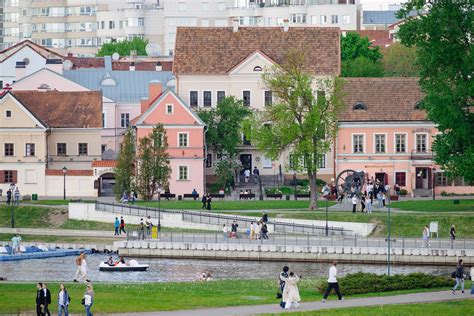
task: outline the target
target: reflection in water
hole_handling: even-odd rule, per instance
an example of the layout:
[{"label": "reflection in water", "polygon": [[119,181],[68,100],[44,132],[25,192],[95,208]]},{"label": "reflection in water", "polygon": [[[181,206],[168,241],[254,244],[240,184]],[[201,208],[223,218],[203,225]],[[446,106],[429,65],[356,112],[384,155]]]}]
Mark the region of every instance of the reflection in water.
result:
[{"label": "reflection in water", "polygon": [[[283,265],[287,264],[292,270],[306,277],[326,277],[330,263],[295,263],[273,262],[237,261],[221,261],[178,259],[162,259],[140,258],[136,259],[139,263],[150,264],[149,272],[99,272],[99,263],[108,259],[108,255],[94,254],[87,257],[90,279],[95,282],[111,282],[116,283],[147,282],[194,281],[199,273],[209,271],[215,279],[237,279],[273,278],[280,272]],[[7,277],[10,281],[72,281],[76,270],[75,257],[39,259],[4,262],[0,262],[0,276]],[[391,271],[395,274],[404,274],[414,272],[422,272],[436,274],[449,274],[453,267],[423,266],[404,266],[394,266]],[[362,271],[383,274],[387,271],[386,265],[342,264],[337,265],[340,275]]]}]

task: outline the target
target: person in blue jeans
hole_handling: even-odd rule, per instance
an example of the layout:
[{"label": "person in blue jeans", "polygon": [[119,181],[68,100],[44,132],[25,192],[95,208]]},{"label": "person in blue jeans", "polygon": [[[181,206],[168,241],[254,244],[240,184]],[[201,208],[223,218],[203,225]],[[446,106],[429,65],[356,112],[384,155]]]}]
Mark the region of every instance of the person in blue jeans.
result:
[{"label": "person in blue jeans", "polygon": [[93,304],[94,300],[94,292],[92,286],[93,285],[89,283],[86,288],[86,289],[84,297],[84,303],[86,314],[86,316],[93,316],[92,311],[91,313],[91,308]]},{"label": "person in blue jeans", "polygon": [[115,219],[114,225],[115,229],[115,236],[118,236],[119,234],[120,221],[119,220],[117,216]]},{"label": "person in blue jeans", "polygon": [[455,295],[455,291],[460,284],[462,293],[464,293],[464,274],[463,261],[461,258],[458,262],[455,273],[455,277],[456,281],[455,286],[454,286],[452,291],[453,295]]},{"label": "person in blue jeans", "polygon": [[62,316],[64,310],[64,315],[66,316],[70,315],[68,313],[68,307],[70,302],[70,298],[67,291],[66,287],[61,282],[58,297],[58,316]]}]

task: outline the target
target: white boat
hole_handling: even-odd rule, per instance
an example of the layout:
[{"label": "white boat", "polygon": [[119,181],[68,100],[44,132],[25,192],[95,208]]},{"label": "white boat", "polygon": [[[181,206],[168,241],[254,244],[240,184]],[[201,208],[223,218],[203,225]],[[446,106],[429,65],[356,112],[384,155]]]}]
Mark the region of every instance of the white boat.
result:
[{"label": "white boat", "polygon": [[141,271],[146,271],[149,267],[149,265],[144,264],[140,264],[135,260],[130,260],[129,262],[125,264],[121,263],[112,266],[105,262],[101,262],[100,265],[99,271],[116,272],[120,272]]}]

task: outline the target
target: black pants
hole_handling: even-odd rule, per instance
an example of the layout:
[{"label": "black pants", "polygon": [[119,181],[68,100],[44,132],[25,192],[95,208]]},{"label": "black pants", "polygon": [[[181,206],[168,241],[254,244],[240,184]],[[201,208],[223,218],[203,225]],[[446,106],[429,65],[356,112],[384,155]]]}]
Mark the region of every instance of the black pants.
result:
[{"label": "black pants", "polygon": [[50,316],[51,315],[49,309],[49,304],[45,304],[44,307],[43,314],[46,316],[46,315]]},{"label": "black pants", "polygon": [[356,210],[357,204],[353,204],[352,212],[355,213],[356,213]]},{"label": "black pants", "polygon": [[334,288],[335,291],[338,296],[339,300],[343,299],[342,298],[342,296],[340,292],[339,287],[337,282],[333,283],[328,283],[328,285],[323,297],[325,300],[328,297],[332,289]]},{"label": "black pants", "polygon": [[40,304],[36,304],[36,308],[37,316],[42,316],[44,315],[42,305]]},{"label": "black pants", "polygon": [[361,212],[364,212],[365,207],[365,203],[363,202],[361,202]]},{"label": "black pants", "polygon": [[120,227],[120,235],[123,231],[124,234],[126,234],[126,232],[124,228],[125,227]]}]

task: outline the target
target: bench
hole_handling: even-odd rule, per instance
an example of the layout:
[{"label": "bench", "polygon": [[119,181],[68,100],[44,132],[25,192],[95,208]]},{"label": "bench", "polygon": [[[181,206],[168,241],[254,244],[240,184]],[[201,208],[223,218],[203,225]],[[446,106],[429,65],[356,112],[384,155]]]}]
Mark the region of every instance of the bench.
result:
[{"label": "bench", "polygon": [[183,194],[183,199],[190,198],[194,199],[195,200],[199,199],[199,194],[193,195],[195,194]]},{"label": "bench", "polygon": [[298,198],[309,198],[310,196],[310,194],[304,193],[297,193],[296,196]]},{"label": "bench", "polygon": [[253,193],[249,193],[245,194],[245,193],[243,194],[239,194],[239,199],[255,199],[255,194]]},{"label": "bench", "polygon": [[266,194],[267,199],[270,198],[271,198],[278,199],[276,198],[282,199],[283,194],[279,193],[270,193]]},{"label": "bench", "polygon": [[161,195],[160,193],[160,198],[170,199],[174,199],[176,198],[176,194],[168,193],[162,193]]},{"label": "bench", "polygon": [[221,200],[225,198],[225,194],[212,193],[208,195],[212,198],[217,198]]}]

